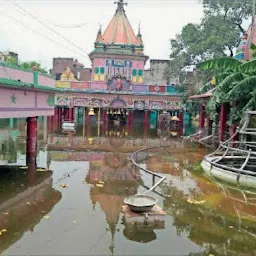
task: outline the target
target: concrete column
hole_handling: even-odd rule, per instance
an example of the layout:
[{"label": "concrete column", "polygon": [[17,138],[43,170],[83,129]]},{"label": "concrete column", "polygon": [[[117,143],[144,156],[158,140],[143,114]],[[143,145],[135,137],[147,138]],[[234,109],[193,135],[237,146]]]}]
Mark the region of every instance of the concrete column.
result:
[{"label": "concrete column", "polygon": [[205,125],[205,107],[202,103],[200,106],[200,119],[199,117],[200,123],[200,129],[204,129]]},{"label": "concrete column", "polygon": [[213,122],[210,118],[209,116],[207,119],[208,134],[208,135],[212,135],[213,134],[212,129],[213,131]]},{"label": "concrete column", "polygon": [[148,126],[149,116],[148,118],[149,113],[148,110],[145,110],[144,115],[144,137],[147,137]]},{"label": "concrete column", "polygon": [[144,110],[144,128],[147,127],[148,127],[148,123],[149,117],[148,119],[149,111],[148,110]]},{"label": "concrete column", "polygon": [[14,118],[10,118],[9,120],[10,120],[9,124],[9,128],[12,129],[13,129],[14,125]]},{"label": "concrete column", "polygon": [[27,135],[26,154],[26,164],[30,170],[35,171],[36,171],[36,166],[37,148],[37,117],[28,117],[27,120]]},{"label": "concrete column", "polygon": [[222,104],[221,106],[220,115],[219,132],[219,142],[222,142],[224,140],[224,136],[227,129],[227,123],[228,113],[228,109],[227,104]]},{"label": "concrete column", "polygon": [[180,136],[183,136],[184,132],[184,114],[183,110],[180,112],[178,112],[178,117],[180,120]]},{"label": "concrete column", "polygon": [[48,133],[48,118],[49,117],[45,116],[43,118],[43,140],[46,141],[47,141]]},{"label": "concrete column", "polygon": [[73,110],[74,112],[73,108],[69,108],[68,111],[68,119],[69,121],[73,121]]},{"label": "concrete column", "polygon": [[90,127],[91,117],[90,114],[89,116],[87,112],[87,136],[91,135],[90,134]]}]

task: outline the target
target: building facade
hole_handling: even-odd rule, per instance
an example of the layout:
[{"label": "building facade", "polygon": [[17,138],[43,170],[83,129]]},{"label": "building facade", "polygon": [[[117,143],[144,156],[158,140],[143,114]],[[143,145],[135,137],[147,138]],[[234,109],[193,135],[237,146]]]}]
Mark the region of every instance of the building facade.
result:
[{"label": "building facade", "polygon": [[[67,62],[62,68],[67,68],[65,72],[58,77],[60,81],[56,81],[56,87],[64,89],[62,93],[56,93],[55,102],[56,107],[69,107],[70,109],[78,107],[93,108],[103,108],[106,112],[113,111],[126,113],[134,111],[144,111],[147,119],[148,111],[159,111],[163,110],[172,112],[178,115],[183,113],[182,95],[176,92],[175,86],[167,84],[162,78],[162,74],[167,61],[158,62],[153,60],[151,62],[154,67],[156,67],[157,75],[149,79],[145,72],[145,65],[149,57],[144,52],[144,45],[140,28],[137,34],[134,33],[126,14],[123,0],[117,1],[117,8],[113,17],[104,32],[99,28],[94,45],[94,50],[89,54],[92,64],[92,69],[90,81],[80,81],[71,67],[67,67]],[[55,68],[52,73],[55,74],[61,71]],[[161,80],[161,83],[155,83],[156,80]]]}]

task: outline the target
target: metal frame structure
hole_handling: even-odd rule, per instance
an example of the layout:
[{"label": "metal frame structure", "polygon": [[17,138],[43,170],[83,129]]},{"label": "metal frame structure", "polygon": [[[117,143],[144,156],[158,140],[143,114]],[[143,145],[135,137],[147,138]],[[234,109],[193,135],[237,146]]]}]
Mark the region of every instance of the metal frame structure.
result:
[{"label": "metal frame structure", "polygon": [[241,123],[241,128],[238,128],[236,132],[226,141],[221,143],[216,151],[211,154],[207,155],[202,162],[202,166],[205,171],[211,174],[215,177],[220,179],[239,184],[243,186],[256,187],[256,124],[252,122],[255,118],[256,121],[256,111],[247,111],[244,118]]}]

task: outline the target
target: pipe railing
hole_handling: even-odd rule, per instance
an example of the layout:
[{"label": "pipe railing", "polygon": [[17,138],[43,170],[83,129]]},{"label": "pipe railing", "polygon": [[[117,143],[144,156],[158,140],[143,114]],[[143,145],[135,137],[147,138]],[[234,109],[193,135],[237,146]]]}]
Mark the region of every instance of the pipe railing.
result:
[{"label": "pipe railing", "polygon": [[[153,185],[150,189],[143,193],[144,194],[148,193],[152,191],[164,181],[167,178],[159,174],[155,173],[151,171],[146,168],[141,167],[137,161],[138,161],[137,158],[138,154],[143,152],[147,151],[147,155],[149,153],[148,151],[152,149],[158,149],[170,147],[169,145],[167,146],[162,146],[152,147],[144,149],[139,150],[133,153],[131,157],[131,160],[134,166],[135,166],[141,170],[147,173],[152,175],[153,177]],[[155,181],[155,177],[161,178],[160,179],[156,184]]]}]

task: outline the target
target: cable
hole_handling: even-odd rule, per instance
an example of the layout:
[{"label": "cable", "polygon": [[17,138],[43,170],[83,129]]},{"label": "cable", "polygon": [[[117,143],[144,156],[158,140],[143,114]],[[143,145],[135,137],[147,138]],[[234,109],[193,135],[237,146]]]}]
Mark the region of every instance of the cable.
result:
[{"label": "cable", "polygon": [[54,33],[58,35],[66,41],[74,46],[83,52],[89,57],[89,54],[80,47],[75,44],[71,41],[58,32],[54,30],[54,29],[50,27],[45,24],[35,16],[28,11],[24,8],[18,4],[13,0],[8,0],[10,1],[15,5],[18,7],[30,16],[36,20],[45,27],[50,30]]},{"label": "cable", "polygon": [[[40,13],[36,12],[36,14],[45,20],[51,23],[55,26],[61,28],[69,29],[72,28],[79,28],[84,26],[88,24],[89,23],[82,23],[74,25],[68,25],[70,26],[65,25],[61,25],[57,24],[51,20],[47,18],[43,17],[42,16]],[[25,4],[26,4],[24,0],[20,1],[23,2]],[[24,12],[22,12],[18,11],[21,13],[24,15]]]},{"label": "cable", "polygon": [[9,15],[1,10],[0,9],[0,13],[2,13],[9,18],[18,23],[24,27],[29,29],[35,33],[36,33],[42,36],[52,42],[70,51],[74,54],[74,53],[79,56],[83,56],[87,58],[87,56],[83,55],[80,54],[82,53],[79,53],[66,46],[60,44],[56,41],[52,40],[53,39],[49,37],[38,31],[27,25],[26,25],[18,20]]}]

